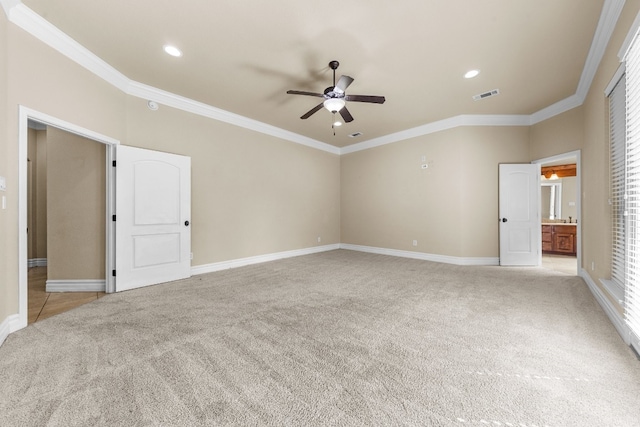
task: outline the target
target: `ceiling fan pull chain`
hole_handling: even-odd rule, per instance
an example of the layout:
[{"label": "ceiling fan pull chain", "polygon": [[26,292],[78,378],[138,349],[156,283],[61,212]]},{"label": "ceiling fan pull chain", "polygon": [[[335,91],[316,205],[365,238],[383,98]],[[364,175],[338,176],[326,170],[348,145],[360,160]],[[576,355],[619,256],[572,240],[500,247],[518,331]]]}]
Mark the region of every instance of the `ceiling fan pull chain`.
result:
[{"label": "ceiling fan pull chain", "polygon": [[335,127],[335,111],[333,114],[332,121],[332,126],[333,134],[334,138],[336,136]]}]

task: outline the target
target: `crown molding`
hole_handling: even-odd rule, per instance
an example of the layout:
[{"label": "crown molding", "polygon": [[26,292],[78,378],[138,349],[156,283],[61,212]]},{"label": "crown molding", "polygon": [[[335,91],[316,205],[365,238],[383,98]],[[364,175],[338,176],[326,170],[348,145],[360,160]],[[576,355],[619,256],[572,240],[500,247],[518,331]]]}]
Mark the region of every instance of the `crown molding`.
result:
[{"label": "crown molding", "polygon": [[2,7],[8,19],[10,19],[10,14],[12,9],[17,5],[21,3],[21,0],[0,0],[0,4]]},{"label": "crown molding", "polygon": [[577,107],[581,106],[585,99],[577,94],[573,95],[534,113],[530,117],[530,124],[533,125],[553,117]]},{"label": "crown molding", "polygon": [[332,145],[292,132],[218,108],[166,91],[134,81],[130,81],[125,91],[127,94],[148,100],[152,100],[164,105],[169,106],[184,111],[227,123],[309,147],[339,155],[340,149]]},{"label": "crown molding", "polygon": [[9,20],[13,23],[41,41],[125,93],[134,96],[149,100],[153,100],[164,105],[248,129],[334,154],[340,154],[339,148],[268,124],[251,119],[190,99],[137,82],[130,79],[111,66],[23,4],[18,0],[0,0]]},{"label": "crown molding", "polygon": [[618,53],[619,62],[623,62],[625,59],[629,49],[633,41],[636,37],[640,28],[640,11],[636,16],[636,17],[630,28],[624,41]]},{"label": "crown molding", "polygon": [[6,13],[9,6],[7,15],[10,21],[38,39],[117,88],[124,92],[129,82],[128,78],[50,23],[23,4],[12,0],[1,0]]},{"label": "crown molding", "polygon": [[460,115],[405,130],[344,147],[341,150],[341,154],[347,154],[397,142],[462,126],[526,126],[530,125],[530,116],[524,115]]},{"label": "crown molding", "polygon": [[[141,98],[151,100],[178,109],[241,127],[313,148],[339,155],[351,153],[461,126],[525,126],[535,124],[579,106],[584,102],[626,0],[605,0],[593,41],[575,94],[552,105],[530,115],[460,115],[362,142],[341,148],[261,122],[131,80],[27,7],[18,0],[0,0],[2,6],[9,20],[41,41],[64,55],[127,94]],[[640,24],[640,14],[634,24],[634,29]]]},{"label": "crown molding", "polygon": [[605,0],[599,20],[585,64],[576,92],[581,104],[585,100],[594,78],[600,63],[603,57],[625,3],[625,0]]}]

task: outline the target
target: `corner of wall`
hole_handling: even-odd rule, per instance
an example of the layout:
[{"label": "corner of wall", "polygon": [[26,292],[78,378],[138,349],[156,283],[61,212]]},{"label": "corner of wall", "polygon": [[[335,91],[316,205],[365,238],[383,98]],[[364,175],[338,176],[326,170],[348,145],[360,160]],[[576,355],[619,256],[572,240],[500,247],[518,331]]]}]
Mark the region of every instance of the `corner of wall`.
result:
[{"label": "corner of wall", "polygon": [[19,321],[19,315],[15,314],[5,318],[0,325],[0,346],[2,345],[10,333],[14,332],[20,328]]}]

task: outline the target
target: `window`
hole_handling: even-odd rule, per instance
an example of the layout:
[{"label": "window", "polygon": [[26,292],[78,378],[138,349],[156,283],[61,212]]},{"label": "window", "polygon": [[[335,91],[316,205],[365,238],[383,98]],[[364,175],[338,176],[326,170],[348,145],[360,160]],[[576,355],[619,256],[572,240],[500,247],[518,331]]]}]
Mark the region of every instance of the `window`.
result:
[{"label": "window", "polygon": [[607,90],[609,99],[610,149],[610,197],[612,228],[612,250],[611,279],[602,281],[608,291],[624,305],[624,319],[629,331],[628,340],[635,349],[640,353],[640,41],[637,34],[626,48],[623,60],[623,65]]},{"label": "window", "polygon": [[610,283],[604,283],[608,290],[622,303],[624,302],[625,273],[626,257],[625,210],[626,142],[626,77],[624,73],[615,85],[609,96],[610,142],[610,200],[612,223],[612,252],[611,279]]},{"label": "window", "polygon": [[625,320],[630,329],[632,345],[640,352],[640,42],[636,36],[625,57],[626,71],[626,116],[625,185],[626,219],[624,233],[626,237],[625,256]]}]

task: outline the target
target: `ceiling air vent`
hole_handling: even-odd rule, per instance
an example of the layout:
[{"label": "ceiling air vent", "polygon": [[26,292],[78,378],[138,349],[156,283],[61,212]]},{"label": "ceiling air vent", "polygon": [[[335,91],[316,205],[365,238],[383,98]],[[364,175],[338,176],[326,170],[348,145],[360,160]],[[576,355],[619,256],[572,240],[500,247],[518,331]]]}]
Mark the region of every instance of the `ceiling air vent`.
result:
[{"label": "ceiling air vent", "polygon": [[354,133],[347,135],[350,137],[355,138],[353,137],[358,137],[362,135],[362,132],[354,132]]},{"label": "ceiling air vent", "polygon": [[499,90],[497,89],[476,95],[473,96],[473,99],[477,101],[478,100],[484,99],[490,97],[495,96],[499,94]]}]

